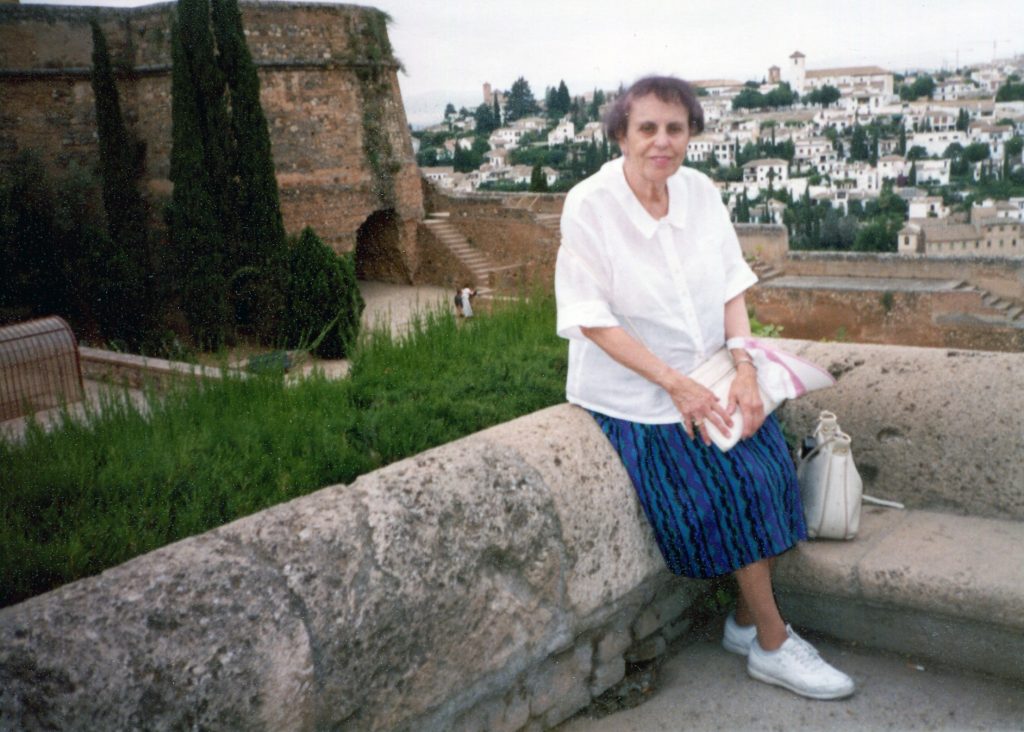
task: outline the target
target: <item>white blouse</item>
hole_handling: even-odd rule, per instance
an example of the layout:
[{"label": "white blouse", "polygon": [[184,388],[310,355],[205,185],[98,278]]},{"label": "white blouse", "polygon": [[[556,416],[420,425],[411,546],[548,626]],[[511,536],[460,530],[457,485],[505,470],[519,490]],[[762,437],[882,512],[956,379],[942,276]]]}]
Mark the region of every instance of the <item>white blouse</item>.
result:
[{"label": "white blouse", "polygon": [[724,345],[724,304],[758,280],[744,260],[739,243],[717,189],[707,176],[684,166],[668,180],[669,206],[668,215],[657,221],[645,210],[626,182],[622,157],[605,164],[596,174],[578,184],[567,195],[561,220],[562,238],[556,265],[557,334],[569,340],[567,401],[610,416],[653,425],[680,421],[680,416],[667,392],[630,369],[619,364],[581,333],[580,327],[621,326],[672,368],[687,374]]}]

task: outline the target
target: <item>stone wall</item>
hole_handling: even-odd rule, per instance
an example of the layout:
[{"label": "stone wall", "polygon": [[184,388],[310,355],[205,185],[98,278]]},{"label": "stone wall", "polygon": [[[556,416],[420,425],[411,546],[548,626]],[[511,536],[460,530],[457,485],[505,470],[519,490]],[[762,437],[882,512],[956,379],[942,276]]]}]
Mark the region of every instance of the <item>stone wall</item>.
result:
[{"label": "stone wall", "polygon": [[921,255],[915,256],[879,253],[823,252],[794,251],[789,253],[783,265],[786,274],[808,276],[880,277],[947,280],[965,280],[998,296],[1020,300],[1024,299],[1024,258],[1011,258]]},{"label": "stone wall", "polygon": [[734,224],[743,251],[746,256],[756,258],[764,262],[775,265],[782,265],[789,251],[788,232],[785,226],[773,224]]},{"label": "stone wall", "polygon": [[[0,612],[0,728],[120,729],[133,727],[294,730],[539,730],[555,725],[622,678],[628,661],[650,659],[687,628],[687,615],[707,586],[667,574],[620,461],[588,414],[562,404],[421,454],[362,477],[349,486],[333,486],[186,540]],[[1024,395],[1024,355],[781,340],[780,344],[825,366],[838,378],[838,385],[783,407],[782,416],[792,434],[806,434],[820,409],[834,410],[848,433],[868,492],[922,509],[1024,520],[1024,467],[1019,454]]]},{"label": "stone wall", "polygon": [[[310,225],[337,251],[359,250],[358,229],[376,212],[387,210],[395,244],[375,274],[384,279],[409,282],[417,266],[416,223],[423,214],[422,192],[397,80],[398,65],[394,59],[372,62],[358,37],[377,11],[364,7],[312,3],[250,2],[240,2],[249,46],[260,73],[262,103],[269,123],[286,229],[294,233]],[[0,94],[5,99],[0,114],[0,166],[8,164],[19,150],[34,149],[57,174],[73,163],[90,168],[97,162],[94,103],[89,77],[92,46],[88,18],[98,17],[116,64],[124,68],[118,79],[123,111],[132,131],[146,144],[146,185],[157,210],[170,193],[171,103],[170,33],[173,3],[124,10],[46,6],[0,6]],[[383,125],[395,171],[390,201],[374,188],[378,177],[364,154],[364,112],[373,108],[370,124]],[[355,70],[370,63],[385,75],[387,91],[370,99]]]},{"label": "stone wall", "polygon": [[[565,194],[534,194],[530,195],[480,194],[469,196],[450,196],[427,185],[426,200],[428,211],[448,212],[448,220],[471,244],[485,253],[496,268],[493,286],[500,292],[513,294],[530,286],[551,287],[554,279],[554,268],[560,236],[557,225],[545,225],[536,214],[549,215],[560,212]],[[447,286],[460,281],[473,281],[473,276],[465,279],[461,273],[448,272],[442,260],[441,266],[432,270],[422,269],[420,281]],[[433,240],[433,236],[426,227],[421,227],[421,248],[425,251],[437,251],[433,243],[424,244],[425,239]]]},{"label": "stone wall", "polygon": [[985,304],[980,292],[968,290],[922,291],[903,291],[882,289],[840,290],[822,286],[817,288],[791,287],[770,280],[747,291],[747,302],[760,322],[780,326],[784,336],[802,339],[847,341],[865,343],[897,343],[905,345],[1024,352],[1024,321],[1007,321],[1006,314]]}]

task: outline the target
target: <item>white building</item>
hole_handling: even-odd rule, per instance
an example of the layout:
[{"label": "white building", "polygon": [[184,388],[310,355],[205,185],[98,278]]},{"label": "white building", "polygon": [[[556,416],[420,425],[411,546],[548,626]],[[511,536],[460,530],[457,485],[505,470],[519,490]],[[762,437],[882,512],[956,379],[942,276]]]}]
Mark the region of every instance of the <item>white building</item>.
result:
[{"label": "white building", "polygon": [[954,130],[942,132],[918,132],[907,135],[906,145],[908,151],[913,147],[922,147],[929,156],[942,156],[950,144],[957,143],[965,147],[970,143],[966,132]]},{"label": "white building", "polygon": [[918,184],[948,185],[950,178],[950,160],[944,158],[937,160],[931,160],[925,159],[917,160],[914,164],[916,171],[916,180]]},{"label": "white building", "polygon": [[736,164],[736,143],[730,139],[728,135],[723,133],[710,133],[706,132],[691,139],[687,148],[687,159],[693,162],[709,162],[713,156],[719,165],[728,167]]},{"label": "white building", "polygon": [[827,137],[812,137],[805,140],[799,140],[795,142],[794,163],[799,169],[812,169],[821,174],[829,172],[838,161],[838,154]]},{"label": "white building", "polygon": [[797,50],[790,56],[788,68],[787,79],[795,90],[802,95],[825,86],[833,86],[845,95],[850,95],[856,89],[861,93],[880,95],[883,99],[893,96],[894,85],[893,74],[877,66],[867,66],[832,68],[807,71],[806,66],[806,56]]},{"label": "white building", "polygon": [[887,155],[879,158],[876,166],[879,188],[886,180],[897,181],[902,177],[906,177],[909,173],[910,165],[903,156],[896,155]]},{"label": "white building", "polygon": [[768,158],[749,161],[743,167],[743,179],[745,183],[756,183],[761,187],[767,187],[769,182],[777,189],[783,187],[782,183],[788,179],[788,162],[783,159]]},{"label": "white building", "polygon": [[599,145],[604,142],[604,129],[602,123],[598,122],[589,122],[574,137],[575,143],[588,143],[593,142]]},{"label": "white building", "polygon": [[1024,225],[1017,221],[993,219],[967,224],[930,219],[910,220],[898,233],[898,253],[911,255],[915,254],[999,257],[1024,257]]},{"label": "white building", "polygon": [[1003,153],[1003,146],[1014,134],[1014,127],[1009,125],[999,125],[982,122],[972,122],[969,127],[968,134],[970,142],[988,144],[990,149],[990,157],[994,160],[1002,161]]},{"label": "white building", "polygon": [[562,120],[555,128],[548,133],[547,142],[549,146],[555,145],[564,144],[572,140],[575,136],[575,128],[574,123],[570,120]]},{"label": "white building", "polygon": [[493,131],[489,138],[489,142],[492,147],[504,147],[511,150],[517,147],[522,136],[526,133],[526,129],[510,127],[502,127]]},{"label": "white building", "polygon": [[489,165],[495,170],[508,167],[507,157],[508,157],[507,149],[498,147],[500,148],[493,148],[485,153],[484,157]]},{"label": "white building", "polygon": [[442,188],[449,189],[453,187],[453,177],[455,173],[453,166],[428,166],[420,168],[421,175],[430,182]]},{"label": "white building", "polygon": [[944,219],[948,217],[949,213],[949,208],[945,206],[941,197],[937,196],[922,196],[909,201],[908,219],[914,219],[935,218]]}]

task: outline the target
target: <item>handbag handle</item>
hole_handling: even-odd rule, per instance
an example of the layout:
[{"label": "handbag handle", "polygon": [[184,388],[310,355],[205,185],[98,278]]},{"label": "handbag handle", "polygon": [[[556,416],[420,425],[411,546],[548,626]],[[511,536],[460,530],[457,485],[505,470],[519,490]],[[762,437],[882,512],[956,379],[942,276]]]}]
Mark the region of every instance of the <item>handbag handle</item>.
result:
[{"label": "handbag handle", "polygon": [[[810,460],[815,456],[826,446],[836,441],[840,437],[844,438],[847,443],[851,442],[851,438],[837,427],[835,434],[828,439],[818,445],[806,455],[800,459],[801,464]],[[905,509],[905,505],[900,502],[882,499],[862,493],[861,498],[862,502],[880,506],[902,510]]]}]

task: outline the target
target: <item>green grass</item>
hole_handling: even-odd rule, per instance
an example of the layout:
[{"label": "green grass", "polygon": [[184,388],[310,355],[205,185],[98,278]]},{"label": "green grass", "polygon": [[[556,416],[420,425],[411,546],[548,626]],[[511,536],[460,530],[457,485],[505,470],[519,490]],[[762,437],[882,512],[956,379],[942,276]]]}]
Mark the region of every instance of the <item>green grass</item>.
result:
[{"label": "green grass", "polygon": [[492,314],[460,322],[447,312],[427,312],[406,336],[394,341],[382,329],[366,335],[353,358],[349,379],[334,382],[316,375],[288,388],[272,375],[183,387],[152,401],[153,410],[145,417],[118,399],[91,414],[84,424],[67,421],[62,428],[48,433],[31,427],[23,444],[0,443],[0,605],[7,605],[122,562],[140,554],[327,485],[348,482],[383,465],[558,402],[564,399],[566,347],[554,333],[554,305],[552,297],[539,295],[528,301],[497,305]]}]

